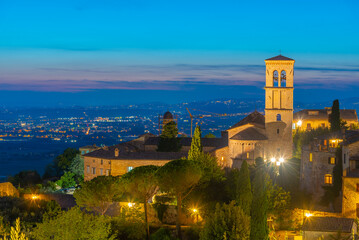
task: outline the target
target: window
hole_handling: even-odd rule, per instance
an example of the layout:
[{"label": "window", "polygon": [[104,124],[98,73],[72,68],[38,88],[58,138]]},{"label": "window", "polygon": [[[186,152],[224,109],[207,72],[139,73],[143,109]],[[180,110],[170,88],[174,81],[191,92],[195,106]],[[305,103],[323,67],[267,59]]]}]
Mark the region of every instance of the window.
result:
[{"label": "window", "polygon": [[343,159],[344,161],[344,165],[346,162],[346,154],[344,154]]},{"label": "window", "polygon": [[359,192],[359,184],[357,182],[356,187],[356,192]]},{"label": "window", "polygon": [[95,174],[96,174],[96,168],[94,166],[92,169],[92,173]]},{"label": "window", "polygon": [[332,175],[330,174],[326,174],[325,176],[324,183],[327,184],[332,184]]},{"label": "window", "polygon": [[277,134],[279,134],[279,129],[277,129]]},{"label": "window", "polygon": [[93,163],[95,163],[95,160],[93,160]]},{"label": "window", "polygon": [[325,123],[322,123],[321,126],[323,128],[325,128]]},{"label": "window", "polygon": [[101,167],[100,172],[101,177],[103,174],[103,169]]},{"label": "window", "polygon": [[356,217],[359,218],[359,203],[356,203]]},{"label": "window", "polygon": [[312,128],[311,129],[311,124],[309,123],[307,123],[307,130],[311,130]]},{"label": "window", "polygon": [[312,162],[313,158],[312,153],[310,153],[309,156],[309,161]]},{"label": "window", "polygon": [[103,165],[103,160],[101,158],[101,165]]},{"label": "window", "polygon": [[250,157],[250,153],[248,151],[246,154],[247,159],[251,158]]},{"label": "window", "polygon": [[335,163],[336,165],[336,158],[334,157],[329,157],[328,160],[328,164],[334,165]]},{"label": "window", "polygon": [[90,166],[87,166],[87,173],[90,173]]},{"label": "window", "polygon": [[110,174],[110,169],[106,169],[106,176],[109,176]]},{"label": "window", "polygon": [[281,83],[281,87],[286,87],[286,73],[283,69],[283,71],[281,71],[281,80],[280,78]]},{"label": "window", "polygon": [[276,116],[276,121],[281,121],[281,116],[282,115],[278,114]]},{"label": "window", "polygon": [[131,166],[127,167],[127,171],[130,172],[130,171],[134,169],[132,168],[134,167]]},{"label": "window", "polygon": [[278,87],[278,71],[275,70],[273,73],[273,87]]},{"label": "window", "polygon": [[83,154],[85,154],[85,151],[80,152]]},{"label": "window", "polygon": [[313,115],[311,116],[315,115],[313,116],[319,115],[319,111],[308,111],[308,115]]}]

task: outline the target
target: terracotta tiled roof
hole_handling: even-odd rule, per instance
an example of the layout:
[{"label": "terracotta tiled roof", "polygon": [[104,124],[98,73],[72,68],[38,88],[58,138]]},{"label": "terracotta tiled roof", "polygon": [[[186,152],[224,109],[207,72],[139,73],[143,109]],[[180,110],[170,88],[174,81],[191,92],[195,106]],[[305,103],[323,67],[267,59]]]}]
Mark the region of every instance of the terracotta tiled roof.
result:
[{"label": "terracotta tiled roof", "polygon": [[336,232],[341,231],[345,233],[350,233],[352,229],[354,223],[354,219],[346,218],[324,217],[310,217],[305,221],[303,226],[302,229],[304,231],[309,231],[330,232]]},{"label": "terracotta tiled roof", "polygon": [[[324,120],[328,120],[329,114],[331,110],[332,109],[305,109],[298,112],[294,113],[293,117],[295,120],[298,119],[307,119]],[[356,110],[352,109],[346,109],[348,110],[341,109],[340,112],[340,117],[344,120],[348,120],[357,121],[358,119],[357,115]]]},{"label": "terracotta tiled roof", "polygon": [[264,129],[265,125],[265,119],[264,115],[263,115],[257,111],[255,111],[250,114],[234,125],[229,129],[231,129],[248,124],[250,123],[258,125],[263,127]]},{"label": "terracotta tiled roof", "polygon": [[[141,151],[136,147],[128,143],[124,143],[112,146],[102,148],[86,154],[83,156],[88,157],[93,157],[98,158],[119,160],[123,159],[130,160],[147,160],[145,159],[154,160],[152,159],[159,160],[167,160],[178,159],[183,157],[187,157],[187,152],[147,152]],[[119,152],[117,157],[115,155],[115,149],[117,148]]]},{"label": "terracotta tiled roof", "polygon": [[266,59],[266,61],[271,60],[288,60],[286,61],[290,60],[294,61],[292,60],[295,60],[281,55],[276,56],[271,58]]},{"label": "terracotta tiled roof", "polygon": [[230,139],[235,140],[267,140],[267,137],[262,134],[253,127],[249,127],[231,137]]}]

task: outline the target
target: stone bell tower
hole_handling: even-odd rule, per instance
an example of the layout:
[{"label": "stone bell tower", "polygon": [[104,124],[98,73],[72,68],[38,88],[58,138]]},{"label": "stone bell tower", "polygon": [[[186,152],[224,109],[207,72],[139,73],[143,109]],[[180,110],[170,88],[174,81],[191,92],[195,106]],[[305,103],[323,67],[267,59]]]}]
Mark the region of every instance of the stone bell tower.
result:
[{"label": "stone bell tower", "polygon": [[265,122],[266,134],[268,141],[265,152],[265,159],[269,159],[273,157],[278,158],[283,157],[284,159],[288,159],[292,157],[293,144],[292,135],[293,107],[293,92],[294,60],[279,54],[278,56],[271,58],[265,60],[266,68],[265,105]]}]

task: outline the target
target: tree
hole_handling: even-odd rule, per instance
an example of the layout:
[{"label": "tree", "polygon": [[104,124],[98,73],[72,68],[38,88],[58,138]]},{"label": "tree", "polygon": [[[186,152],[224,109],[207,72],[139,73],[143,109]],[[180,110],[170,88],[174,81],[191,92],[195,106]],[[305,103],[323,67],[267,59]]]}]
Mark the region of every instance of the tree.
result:
[{"label": "tree", "polygon": [[99,176],[89,181],[87,181],[81,184],[81,188],[75,191],[74,195],[76,202],[80,207],[84,207],[90,211],[92,210],[97,212],[102,215],[104,215],[108,209],[113,203],[117,199],[122,196],[123,192],[123,188],[119,183],[119,178],[112,176]]},{"label": "tree", "polygon": [[37,171],[31,170],[29,171],[22,171],[12,177],[9,177],[9,181],[15,186],[25,188],[23,187],[28,187],[33,186],[37,184],[41,183],[41,177]]},{"label": "tree", "polygon": [[75,173],[68,171],[64,173],[64,175],[59,179],[61,180],[56,181],[56,184],[62,188],[67,188],[76,186],[75,175]]},{"label": "tree", "polygon": [[217,202],[216,208],[213,214],[207,219],[202,232],[201,231],[200,238],[202,240],[223,239],[244,240],[248,240],[250,233],[250,217],[244,213],[244,211],[238,206],[236,206],[233,200],[229,205],[225,204],[221,205]]},{"label": "tree", "polygon": [[121,180],[124,182],[126,190],[137,199],[144,204],[144,210],[146,227],[147,239],[149,239],[149,235],[148,212],[148,202],[158,190],[158,185],[156,179],[155,174],[159,167],[152,165],[146,165],[148,166],[143,166],[135,168],[131,171],[123,175]]},{"label": "tree", "polygon": [[33,232],[35,239],[40,240],[46,240],[51,239],[56,240],[60,240],[64,239],[69,240],[85,239],[92,240],[105,240],[114,239],[114,236],[111,236],[111,227],[110,220],[103,216],[99,216],[82,212],[79,207],[74,207],[68,211],[64,211],[55,218],[53,219],[48,219],[41,223],[37,225]]},{"label": "tree", "polygon": [[194,134],[192,138],[191,145],[190,149],[188,153],[188,159],[190,160],[194,160],[198,158],[198,157],[202,152],[201,135],[201,133],[200,126],[197,125],[195,129]]},{"label": "tree", "polygon": [[213,133],[209,133],[205,135],[204,138],[216,138],[216,137]]},{"label": "tree", "polygon": [[75,178],[79,184],[80,183],[83,182],[84,178],[84,161],[83,157],[79,154],[78,153],[74,159],[73,159],[71,164],[69,170],[75,174]]},{"label": "tree", "polygon": [[252,195],[250,177],[250,175],[247,162],[244,160],[241,166],[241,168],[239,172],[239,199],[238,204],[247,215],[250,215],[252,200],[253,196]]},{"label": "tree", "polygon": [[162,134],[161,134],[159,142],[157,151],[162,152],[176,152],[180,151],[181,147],[180,143],[180,139],[177,137],[178,133],[177,124],[173,121],[169,121],[164,127]]},{"label": "tree", "polygon": [[329,116],[330,127],[331,131],[336,131],[340,130],[341,123],[340,114],[339,106],[339,102],[337,99],[333,101],[332,110],[330,115]]},{"label": "tree", "polygon": [[[25,234],[21,232],[20,223],[20,218],[17,218],[16,220],[15,227],[11,227],[10,234],[10,240],[28,240],[28,239],[25,235]],[[3,240],[7,240],[6,234],[4,238],[3,239]]]},{"label": "tree", "polygon": [[240,186],[239,175],[239,171],[237,168],[233,168],[228,174],[227,180],[226,183],[226,190],[228,197],[229,195],[230,200],[233,200],[237,202],[237,203],[239,202],[240,190],[239,191]]},{"label": "tree", "polygon": [[266,179],[266,175],[264,170],[264,166],[263,159],[257,158],[256,160],[255,175],[253,183],[253,197],[251,209],[251,225],[250,240],[257,240],[259,239],[263,240],[267,240],[269,231],[268,229],[267,222],[268,201],[267,196],[266,185],[265,181]]},{"label": "tree", "polygon": [[202,170],[200,166],[197,162],[190,160],[186,160],[181,159],[175,160],[169,162],[160,168],[156,173],[158,183],[161,190],[175,195],[177,199],[177,217],[176,221],[177,235],[181,240],[181,224],[182,202],[188,195],[193,189],[200,180],[202,175]]},{"label": "tree", "polygon": [[66,148],[63,153],[57,156],[53,161],[53,162],[46,166],[45,173],[44,172],[43,178],[59,177],[62,176],[65,171],[69,171],[72,162],[76,156],[77,155],[81,153],[78,149],[70,148]]}]

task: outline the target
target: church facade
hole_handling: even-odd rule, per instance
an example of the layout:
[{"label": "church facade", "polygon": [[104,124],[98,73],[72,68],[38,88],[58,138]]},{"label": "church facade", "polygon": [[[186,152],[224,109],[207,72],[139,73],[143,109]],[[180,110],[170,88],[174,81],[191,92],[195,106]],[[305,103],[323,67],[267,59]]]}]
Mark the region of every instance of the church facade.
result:
[{"label": "church facade", "polygon": [[225,161],[228,167],[240,167],[244,159],[252,164],[257,157],[261,157],[265,160],[277,159],[275,161],[288,159],[292,157],[293,142],[292,137],[293,113],[293,100],[294,60],[284,56],[281,55],[265,60],[266,68],[265,95],[265,115],[255,111],[230,128],[223,132],[222,136],[227,142],[226,146],[215,150],[215,154],[219,160]]}]

